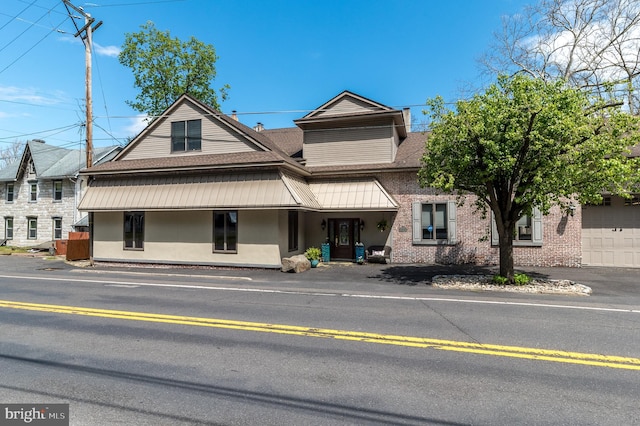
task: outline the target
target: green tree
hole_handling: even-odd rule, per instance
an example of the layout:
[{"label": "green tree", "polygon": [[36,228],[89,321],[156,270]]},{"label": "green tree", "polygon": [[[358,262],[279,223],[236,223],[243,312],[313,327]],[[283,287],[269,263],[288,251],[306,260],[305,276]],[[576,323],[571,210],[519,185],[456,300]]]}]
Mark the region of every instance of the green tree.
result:
[{"label": "green tree", "polygon": [[514,282],[513,239],[516,223],[524,215],[530,215],[535,206],[546,215],[554,204],[568,211],[573,203],[600,202],[604,191],[624,195],[637,183],[638,160],[624,155],[640,138],[638,118],[621,111],[621,104],[604,104],[591,98],[583,91],[570,87],[562,80],[547,82],[522,75],[501,78],[484,93],[456,103],[455,110],[448,109],[440,97],[429,100],[426,112],[431,118],[431,132],[428,137],[419,175],[420,184],[460,195],[472,193],[477,196],[476,207],[485,214],[488,208],[494,215],[499,236],[500,258],[500,274]]},{"label": "green tree", "polygon": [[140,91],[135,100],[126,102],[135,110],[153,116],[159,115],[183,94],[189,94],[216,109],[220,109],[218,93],[223,101],[227,98],[228,84],[217,91],[210,86],[216,77],[215,63],[218,58],[213,45],[206,44],[192,37],[186,42],[171,37],[169,31],[158,31],[153,22],[148,21],[139,32],[127,33],[119,58],[121,64],[132,69],[135,80],[134,84]]}]

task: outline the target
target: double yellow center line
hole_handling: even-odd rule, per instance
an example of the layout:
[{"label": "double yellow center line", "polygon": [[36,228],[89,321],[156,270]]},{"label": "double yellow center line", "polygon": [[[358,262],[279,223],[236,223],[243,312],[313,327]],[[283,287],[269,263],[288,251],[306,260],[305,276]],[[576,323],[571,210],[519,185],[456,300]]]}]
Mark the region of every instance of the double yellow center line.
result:
[{"label": "double yellow center line", "polygon": [[208,318],[113,310],[57,305],[30,303],[0,300],[0,308],[24,310],[127,320],[229,329],[314,337],[421,348],[526,359],[634,370],[640,370],[640,358],[636,358],[520,347],[484,344],[417,337],[309,327]]}]

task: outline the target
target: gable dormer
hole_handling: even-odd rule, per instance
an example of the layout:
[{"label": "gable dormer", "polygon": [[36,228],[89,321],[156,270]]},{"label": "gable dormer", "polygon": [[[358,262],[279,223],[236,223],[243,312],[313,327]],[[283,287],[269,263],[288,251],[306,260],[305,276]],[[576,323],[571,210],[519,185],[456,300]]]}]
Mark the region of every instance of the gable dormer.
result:
[{"label": "gable dormer", "polygon": [[346,90],[294,123],[303,130],[303,155],[307,166],[318,166],[391,163],[395,160],[398,145],[407,135],[407,126],[409,119],[407,113],[373,101]]},{"label": "gable dormer", "polygon": [[183,95],[158,118],[137,136],[131,142],[115,159],[120,160],[133,160],[155,158],[173,158],[181,156],[216,154],[229,154],[246,152],[263,151],[268,150],[254,139],[247,136],[245,132],[239,130],[240,125],[230,124],[227,117],[187,95]]}]

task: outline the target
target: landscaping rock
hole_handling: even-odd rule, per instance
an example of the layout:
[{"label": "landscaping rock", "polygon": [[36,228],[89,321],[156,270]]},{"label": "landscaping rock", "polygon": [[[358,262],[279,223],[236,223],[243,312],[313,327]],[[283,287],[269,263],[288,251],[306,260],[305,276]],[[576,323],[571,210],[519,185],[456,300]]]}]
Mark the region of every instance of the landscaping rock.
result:
[{"label": "landscaping rock", "polygon": [[311,268],[311,264],[309,260],[303,255],[297,255],[287,258],[282,258],[282,267],[281,271],[284,272],[298,273],[307,271]]}]

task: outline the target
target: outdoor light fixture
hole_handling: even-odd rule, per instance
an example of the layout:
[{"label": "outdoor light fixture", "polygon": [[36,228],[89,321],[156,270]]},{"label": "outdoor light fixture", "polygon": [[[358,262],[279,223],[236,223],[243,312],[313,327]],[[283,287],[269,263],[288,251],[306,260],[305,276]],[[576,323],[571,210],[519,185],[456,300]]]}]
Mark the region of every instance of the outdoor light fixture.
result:
[{"label": "outdoor light fixture", "polygon": [[365,223],[363,223],[365,222],[361,220],[360,223],[360,229],[361,231],[364,230]]},{"label": "outdoor light fixture", "polygon": [[576,207],[572,202],[569,206],[569,212],[571,216],[574,216],[574,213],[576,209]]},{"label": "outdoor light fixture", "polygon": [[324,218],[321,223],[321,229],[324,231],[326,228],[326,221]]}]

